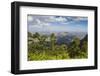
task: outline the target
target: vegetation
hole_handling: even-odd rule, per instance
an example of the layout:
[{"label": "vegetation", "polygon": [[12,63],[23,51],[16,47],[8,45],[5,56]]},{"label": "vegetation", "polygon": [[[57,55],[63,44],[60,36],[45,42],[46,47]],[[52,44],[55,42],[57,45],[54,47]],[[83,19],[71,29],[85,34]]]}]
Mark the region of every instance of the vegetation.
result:
[{"label": "vegetation", "polygon": [[79,40],[76,36],[71,43],[69,45],[65,44],[60,44],[60,45],[56,43],[57,40],[55,39],[57,39],[54,33],[51,34],[50,37],[49,37],[45,35],[41,35],[37,32],[34,34],[33,34],[29,32],[28,33],[28,59],[29,61],[36,60],[58,60],[62,59],[60,60],[65,59],[74,59],[87,58],[88,53],[87,52],[87,37],[82,40]]}]

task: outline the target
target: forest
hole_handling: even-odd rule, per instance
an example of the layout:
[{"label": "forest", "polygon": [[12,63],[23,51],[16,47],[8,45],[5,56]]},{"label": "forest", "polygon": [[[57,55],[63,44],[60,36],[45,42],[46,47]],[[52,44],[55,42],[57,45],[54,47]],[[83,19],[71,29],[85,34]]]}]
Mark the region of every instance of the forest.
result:
[{"label": "forest", "polygon": [[56,37],[55,33],[51,33],[50,36],[38,33],[38,32],[33,33],[29,32],[28,33],[28,41],[27,39],[28,43],[28,61],[31,61],[36,60],[34,61],[43,60],[56,60],[71,59],[84,59],[88,57],[88,41],[87,37],[88,39],[87,35],[82,39],[80,40],[79,38],[75,37],[73,39],[69,44],[64,43],[58,44],[57,39],[57,35]]}]

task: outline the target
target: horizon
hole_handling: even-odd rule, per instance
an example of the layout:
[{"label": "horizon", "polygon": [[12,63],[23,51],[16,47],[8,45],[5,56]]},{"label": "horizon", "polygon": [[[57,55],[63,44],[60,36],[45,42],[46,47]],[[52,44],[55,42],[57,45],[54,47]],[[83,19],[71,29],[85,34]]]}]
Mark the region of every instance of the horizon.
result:
[{"label": "horizon", "polygon": [[80,32],[74,31],[37,31],[33,32],[31,31],[27,31],[31,33],[37,33],[35,32],[42,33],[49,33],[47,32],[52,33],[66,33],[64,32],[69,33],[85,33],[89,34],[87,32],[81,31]]}]

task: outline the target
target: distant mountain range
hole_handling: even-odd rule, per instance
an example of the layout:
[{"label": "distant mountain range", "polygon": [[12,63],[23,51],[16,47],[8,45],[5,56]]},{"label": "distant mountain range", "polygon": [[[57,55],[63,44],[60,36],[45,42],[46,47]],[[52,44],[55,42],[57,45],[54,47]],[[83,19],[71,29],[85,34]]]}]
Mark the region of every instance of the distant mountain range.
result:
[{"label": "distant mountain range", "polygon": [[85,32],[37,32],[41,35],[45,35],[49,37],[51,34],[52,33],[54,33],[57,39],[57,44],[63,44],[61,43],[68,44],[73,41],[74,38],[76,37],[80,39],[82,42],[82,38],[83,40],[85,36],[87,39],[86,35],[87,37],[87,33]]},{"label": "distant mountain range", "polygon": [[76,37],[80,39],[81,41],[87,34],[88,33],[79,32],[81,33],[77,32],[72,32],[74,33],[71,32],[69,33],[67,33],[66,36],[61,36],[61,35],[57,37],[57,43],[60,44],[65,43],[63,44],[68,44],[73,41],[74,38]]}]

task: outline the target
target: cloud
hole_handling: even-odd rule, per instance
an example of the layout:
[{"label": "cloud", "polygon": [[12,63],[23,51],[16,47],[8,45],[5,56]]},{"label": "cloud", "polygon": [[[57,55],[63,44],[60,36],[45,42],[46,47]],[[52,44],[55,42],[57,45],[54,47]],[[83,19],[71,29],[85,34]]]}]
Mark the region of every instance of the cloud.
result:
[{"label": "cloud", "polygon": [[39,25],[30,25],[30,28],[41,28],[43,26]]},{"label": "cloud", "polygon": [[51,22],[63,22],[67,21],[67,19],[63,17],[59,16],[60,17],[53,16],[49,16],[49,18],[47,20]]},{"label": "cloud", "polygon": [[70,21],[87,21],[88,19],[88,17],[76,17],[72,16],[74,17],[68,16],[70,17],[65,17]]},{"label": "cloud", "polygon": [[64,24],[68,24],[77,23],[83,21],[81,22],[85,21],[88,21],[88,17],[76,17],[72,16],[74,17],[70,16],[67,16],[66,18],[66,22],[61,23]]},{"label": "cloud", "polygon": [[77,17],[76,20],[81,21],[85,21],[89,19],[86,17]]},{"label": "cloud", "polygon": [[28,21],[33,21],[33,20],[32,16],[28,16]]},{"label": "cloud", "polygon": [[67,21],[67,19],[63,17],[59,16],[61,17],[51,16],[39,16],[29,15],[28,18],[28,24],[30,25],[34,25],[44,23],[45,24],[53,22],[63,22]]},{"label": "cloud", "polygon": [[68,21],[67,20],[67,19],[63,17],[59,17],[54,19],[57,21],[62,22]]},{"label": "cloud", "polygon": [[46,21],[47,19],[47,17],[41,16],[31,16],[32,20],[31,21],[29,17],[28,20],[28,30],[32,32],[33,31],[42,31],[40,30],[45,31],[49,30],[50,24]]},{"label": "cloud", "polygon": [[[69,30],[69,29],[65,29],[69,27],[71,29],[70,30],[74,28],[71,28],[76,26],[74,25],[79,23],[78,22],[82,21],[86,21],[89,19],[86,17],[78,17],[74,16],[76,17],[72,16],[50,16],[36,15],[28,15],[28,19],[27,17],[28,23],[28,27],[29,29],[27,30],[32,31],[42,31],[40,30],[45,31],[58,31],[56,30],[61,31]],[[74,29],[76,29],[75,27]]]}]

